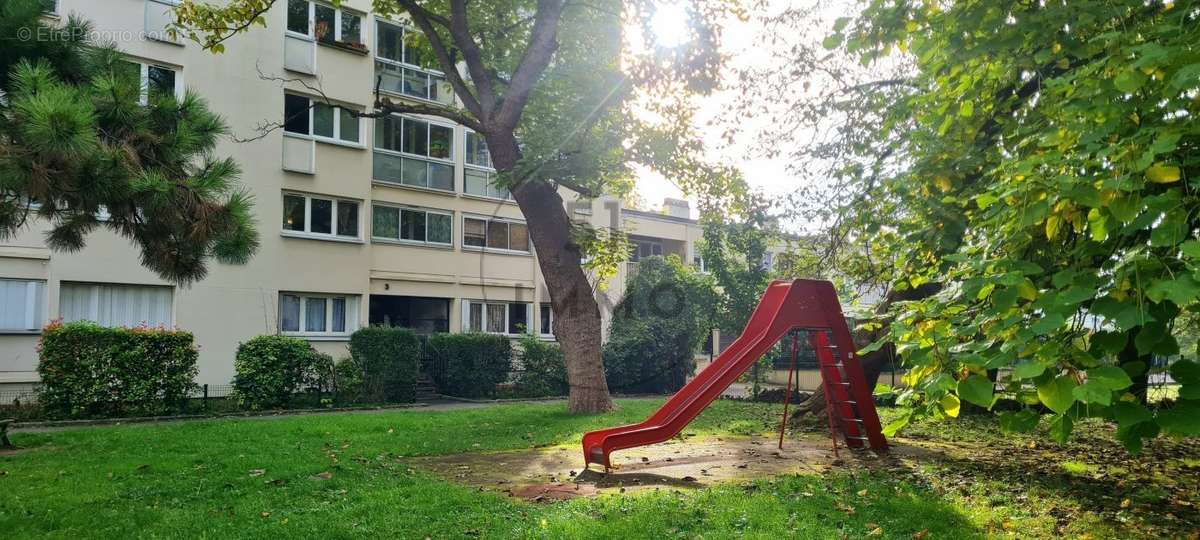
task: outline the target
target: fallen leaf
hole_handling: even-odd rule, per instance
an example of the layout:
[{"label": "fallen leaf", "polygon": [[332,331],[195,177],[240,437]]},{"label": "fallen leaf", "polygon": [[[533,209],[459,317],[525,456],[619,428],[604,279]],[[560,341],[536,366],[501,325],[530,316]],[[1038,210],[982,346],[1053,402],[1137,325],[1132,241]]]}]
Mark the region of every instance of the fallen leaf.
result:
[{"label": "fallen leaf", "polygon": [[1120,508],[1129,508],[1131,504],[1131,500],[1128,498],[1124,498],[1120,503]]},{"label": "fallen leaf", "polygon": [[857,495],[860,497],[864,497],[868,495],[868,489],[864,489],[859,491],[858,490]]},{"label": "fallen leaf", "polygon": [[271,513],[269,512],[262,512],[261,515],[262,518],[266,518],[270,517]]},{"label": "fallen leaf", "polygon": [[878,537],[883,535],[883,529],[879,527],[877,527],[867,533],[867,536],[872,537]]},{"label": "fallen leaf", "polygon": [[266,471],[265,469],[254,469],[249,471],[249,473],[248,473],[250,477],[256,477],[264,475]]},{"label": "fallen leaf", "polygon": [[318,474],[310,476],[309,480],[320,481],[328,480],[332,478],[332,474],[329,472],[323,472]]},{"label": "fallen leaf", "polygon": [[929,537],[930,533],[927,528],[923,530],[913,533],[911,537],[914,540],[923,540]]}]

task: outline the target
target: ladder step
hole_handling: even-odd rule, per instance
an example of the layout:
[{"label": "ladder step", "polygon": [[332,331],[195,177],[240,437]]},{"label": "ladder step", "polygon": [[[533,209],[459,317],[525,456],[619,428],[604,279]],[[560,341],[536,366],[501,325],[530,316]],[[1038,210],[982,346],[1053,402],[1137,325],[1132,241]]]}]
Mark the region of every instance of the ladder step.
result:
[{"label": "ladder step", "polygon": [[857,402],[853,400],[848,400],[850,401],[835,401],[832,403],[839,404],[846,404],[857,405]]},{"label": "ladder step", "polygon": [[836,363],[834,364],[829,364],[821,365],[822,368],[827,368],[832,367],[837,368],[844,367],[844,363]]},{"label": "ladder step", "polygon": [[863,440],[864,441],[868,440],[868,438],[864,436],[846,436],[847,439]]}]

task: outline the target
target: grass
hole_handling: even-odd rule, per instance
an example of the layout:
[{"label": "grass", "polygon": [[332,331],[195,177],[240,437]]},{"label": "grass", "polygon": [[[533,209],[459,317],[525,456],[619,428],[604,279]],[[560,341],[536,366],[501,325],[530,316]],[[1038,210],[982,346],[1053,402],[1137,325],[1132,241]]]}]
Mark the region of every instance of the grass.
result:
[{"label": "grass", "polygon": [[[435,538],[616,538],[620,537],[973,538],[1015,534],[1025,537],[1184,537],[1195,528],[1194,515],[1175,509],[1174,521],[1162,516],[1197,491],[1181,477],[1196,476],[1197,451],[1183,456],[1156,456],[1162,445],[1152,443],[1146,452],[1161,463],[1120,458],[1110,440],[1084,438],[1084,444],[1106,449],[1101,453],[1027,446],[1036,439],[1003,436],[986,420],[915,426],[912,444],[937,450],[917,460],[891,460],[869,470],[849,466],[822,475],[784,476],[699,490],[663,490],[536,505],[439,479],[407,464],[410,457],[576,443],[584,431],[645,418],[660,400],[621,400],[619,411],[602,416],[571,416],[562,404],[527,404],[452,411],[415,410],[260,419],[226,419],[162,425],[134,425],[15,435],[20,453],[0,455],[0,529],[4,538],[211,537],[273,538],[289,536]],[[779,406],[719,401],[686,430],[701,436],[752,432],[778,421]],[[1021,473],[1030,460],[1045,460],[1054,471],[1030,475]],[[1112,499],[1089,498],[1088,492],[1104,489]],[[1110,475],[1110,484],[1095,475]]]}]

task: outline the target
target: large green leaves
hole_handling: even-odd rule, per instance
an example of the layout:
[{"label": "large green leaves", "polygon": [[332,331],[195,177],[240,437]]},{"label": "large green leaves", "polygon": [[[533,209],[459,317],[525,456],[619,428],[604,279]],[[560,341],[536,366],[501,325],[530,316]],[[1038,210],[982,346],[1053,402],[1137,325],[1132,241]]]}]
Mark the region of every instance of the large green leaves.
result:
[{"label": "large green leaves", "polygon": [[1037,385],[1037,394],[1040,401],[1049,409],[1060,414],[1066,413],[1075,401],[1073,391],[1078,384],[1069,376],[1062,375],[1047,380]]},{"label": "large green leaves", "polygon": [[993,402],[994,383],[986,377],[978,375],[972,375],[958,383],[958,393],[960,398],[968,402],[981,407],[990,408]]}]

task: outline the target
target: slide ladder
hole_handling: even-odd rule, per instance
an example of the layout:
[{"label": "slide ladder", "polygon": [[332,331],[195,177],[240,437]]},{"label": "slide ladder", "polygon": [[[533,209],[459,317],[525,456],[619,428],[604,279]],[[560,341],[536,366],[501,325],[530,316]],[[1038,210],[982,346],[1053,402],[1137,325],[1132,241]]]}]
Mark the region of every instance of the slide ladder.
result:
[{"label": "slide ladder", "polygon": [[582,445],[586,463],[611,467],[610,454],[617,450],[663,442],[676,435],[789,331],[806,331],[816,353],[829,406],[831,430],[835,415],[848,447],[860,448],[866,445],[879,452],[885,451],[887,446],[873,402],[872,389],[868,387],[834,288],[827,280],[774,281],[770,284],[741,334],[733,343],[643,422],[590,432],[584,435]]}]

